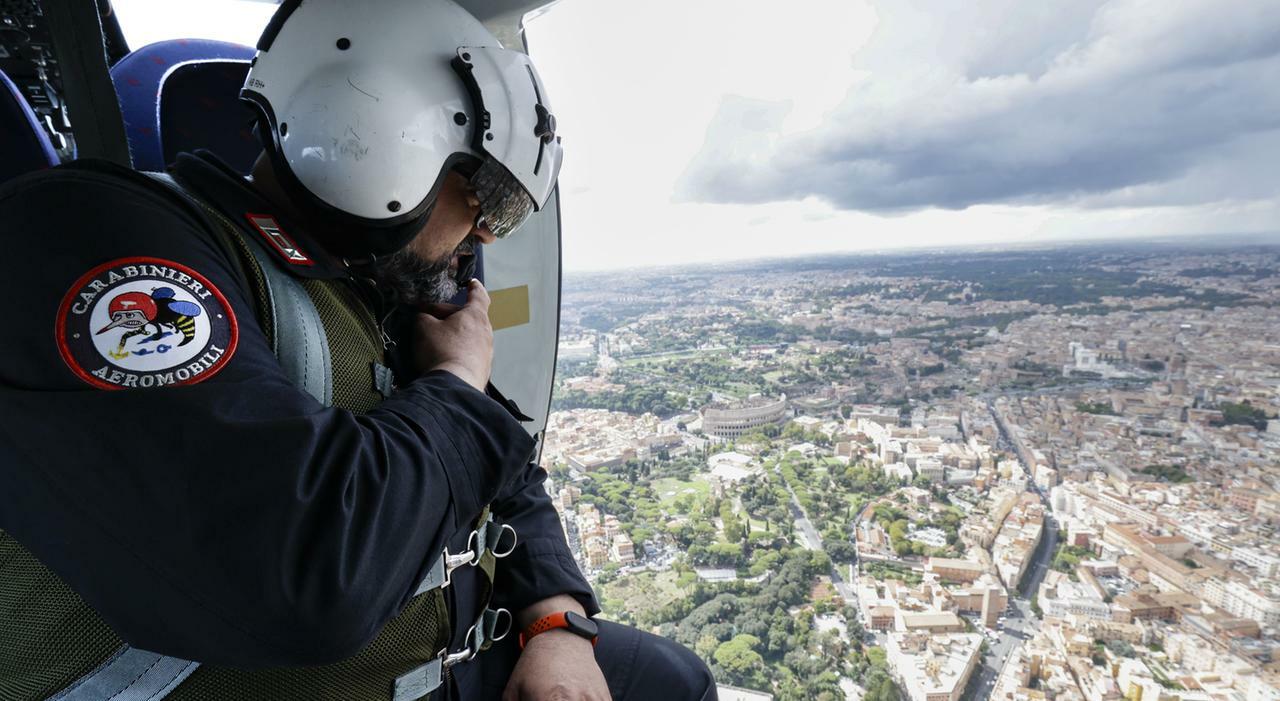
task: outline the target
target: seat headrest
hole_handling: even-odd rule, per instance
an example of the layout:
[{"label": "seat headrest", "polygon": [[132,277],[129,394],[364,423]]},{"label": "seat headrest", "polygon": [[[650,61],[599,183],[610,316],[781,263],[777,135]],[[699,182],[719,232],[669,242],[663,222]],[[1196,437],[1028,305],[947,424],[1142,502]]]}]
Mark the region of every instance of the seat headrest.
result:
[{"label": "seat headrest", "polygon": [[0,70],[0,183],[28,172],[51,167],[59,163],[57,154],[36,116],[17,87],[4,73]]},{"label": "seat headrest", "polygon": [[225,42],[197,39],[180,39],[153,43],[131,53],[110,69],[119,97],[134,167],[140,170],[160,171],[180,153],[206,147],[240,172],[247,173],[261,148],[249,125],[255,114],[239,102],[239,92],[255,52],[253,48]]}]

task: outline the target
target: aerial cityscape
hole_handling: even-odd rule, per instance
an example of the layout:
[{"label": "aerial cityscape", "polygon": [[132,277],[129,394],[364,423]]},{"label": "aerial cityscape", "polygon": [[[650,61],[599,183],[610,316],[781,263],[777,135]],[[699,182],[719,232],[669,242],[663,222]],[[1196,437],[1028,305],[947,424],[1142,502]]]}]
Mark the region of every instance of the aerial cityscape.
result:
[{"label": "aerial cityscape", "polygon": [[844,256],[566,276],[557,381],[541,459],[567,538],[609,617],[680,641],[709,662],[727,701],[775,699],[956,701],[970,699],[1277,701],[1280,689],[1280,245],[1262,240],[1214,246],[1183,241]]}]

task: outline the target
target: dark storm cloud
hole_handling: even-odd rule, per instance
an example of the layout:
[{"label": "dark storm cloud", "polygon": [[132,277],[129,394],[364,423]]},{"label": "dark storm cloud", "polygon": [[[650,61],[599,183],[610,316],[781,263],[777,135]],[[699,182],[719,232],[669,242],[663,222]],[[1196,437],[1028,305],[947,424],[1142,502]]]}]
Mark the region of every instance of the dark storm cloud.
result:
[{"label": "dark storm cloud", "polygon": [[722,203],[752,203],[818,197],[842,209],[906,211],[929,207],[958,208],[987,203],[1074,203],[1081,206],[1162,205],[1274,196],[1280,184],[1276,147],[1280,136],[1280,11],[1264,0],[1197,0],[1177,3],[1124,0],[1061,3],[1061,9],[1013,0],[979,1],[958,15],[953,2],[900,3],[895,0],[877,5],[880,23],[871,42],[856,58],[870,78],[852,87],[845,102],[812,132],[784,135],[778,131],[789,105],[727,97],[677,189],[678,199]]}]

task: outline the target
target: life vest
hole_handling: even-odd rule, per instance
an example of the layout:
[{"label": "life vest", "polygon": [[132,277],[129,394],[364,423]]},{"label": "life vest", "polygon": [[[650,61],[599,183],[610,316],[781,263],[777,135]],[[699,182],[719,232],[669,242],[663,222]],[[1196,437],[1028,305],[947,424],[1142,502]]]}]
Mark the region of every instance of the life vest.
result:
[{"label": "life vest", "polygon": [[[515,532],[494,522],[487,506],[470,534],[464,553],[441,552],[411,601],[359,654],[326,666],[248,671],[205,665],[132,648],[119,639],[97,613],[17,541],[0,530],[0,700],[9,701],[83,701],[108,698],[118,701],[220,701],[226,699],[380,701],[416,701],[447,683],[450,666],[471,659],[507,633],[512,623],[509,611],[489,609],[496,559],[510,552]],[[234,251],[253,292],[258,320],[283,368],[293,381],[323,404],[362,414],[374,409],[390,391],[390,371],[385,367],[384,346],[376,318],[345,280],[296,279],[254,239],[215,209],[182,188],[169,175],[150,173],[152,177],[200,208],[218,236]],[[444,592],[456,567],[478,567],[482,613],[469,629],[463,649],[449,650],[452,628]]]}]

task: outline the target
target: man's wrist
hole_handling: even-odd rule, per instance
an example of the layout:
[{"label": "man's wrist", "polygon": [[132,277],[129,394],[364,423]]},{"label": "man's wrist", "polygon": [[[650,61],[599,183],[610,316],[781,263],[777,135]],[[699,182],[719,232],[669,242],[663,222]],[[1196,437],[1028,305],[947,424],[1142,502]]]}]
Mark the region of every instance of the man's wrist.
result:
[{"label": "man's wrist", "polygon": [[464,366],[460,363],[452,362],[444,362],[434,366],[427,372],[440,371],[446,371],[479,391],[483,392],[488,381],[477,378]]},{"label": "man's wrist", "polygon": [[537,647],[549,647],[559,650],[579,654],[593,655],[593,645],[591,640],[576,634],[566,629],[561,628],[548,630],[532,637],[526,641],[524,648]]},{"label": "man's wrist", "polygon": [[567,594],[557,594],[534,603],[526,607],[517,613],[516,618],[518,629],[522,631],[544,616],[558,612],[571,611],[585,617],[587,612],[575,598]]}]

